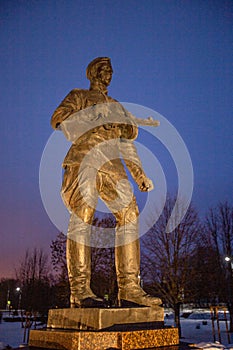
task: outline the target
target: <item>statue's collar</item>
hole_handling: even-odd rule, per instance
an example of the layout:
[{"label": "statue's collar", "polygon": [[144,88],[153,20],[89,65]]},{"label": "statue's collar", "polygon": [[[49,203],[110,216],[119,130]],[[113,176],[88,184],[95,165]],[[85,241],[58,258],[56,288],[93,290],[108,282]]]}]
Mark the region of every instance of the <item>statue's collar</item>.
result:
[{"label": "statue's collar", "polygon": [[98,82],[91,82],[90,89],[91,90],[98,91],[102,93],[103,94],[107,95],[108,93],[107,87],[103,84],[102,83],[97,81]]}]

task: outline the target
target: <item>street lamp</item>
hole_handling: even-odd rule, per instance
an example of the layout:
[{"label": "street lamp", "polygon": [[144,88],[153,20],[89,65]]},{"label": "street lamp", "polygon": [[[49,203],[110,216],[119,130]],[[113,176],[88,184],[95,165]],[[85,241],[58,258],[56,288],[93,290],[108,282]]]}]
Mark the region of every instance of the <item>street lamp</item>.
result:
[{"label": "street lamp", "polygon": [[228,266],[227,269],[228,287],[228,296],[229,294],[228,306],[230,317],[230,331],[231,343],[233,340],[233,273],[233,256],[228,255],[224,258]]},{"label": "street lamp", "polygon": [[16,288],[17,293],[19,293],[18,305],[17,309],[19,310],[21,306],[21,288],[19,287]]},{"label": "street lamp", "polygon": [[233,257],[231,256],[225,256],[225,260],[226,262],[230,262],[231,264],[231,268],[233,271]]},{"label": "street lamp", "polygon": [[7,295],[6,308],[6,310],[10,312],[10,307],[11,301],[9,300],[10,296],[10,291],[8,287]]}]

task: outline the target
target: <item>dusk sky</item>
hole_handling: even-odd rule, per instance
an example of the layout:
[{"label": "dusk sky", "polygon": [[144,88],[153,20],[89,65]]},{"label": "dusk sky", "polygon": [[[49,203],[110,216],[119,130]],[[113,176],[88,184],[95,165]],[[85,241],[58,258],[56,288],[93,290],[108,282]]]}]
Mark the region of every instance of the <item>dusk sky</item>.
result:
[{"label": "dusk sky", "polygon": [[[50,220],[43,206],[39,188],[39,167],[44,148],[53,131],[50,125],[50,119],[54,110],[69,91],[74,88],[89,88],[89,83],[85,75],[86,66],[94,57],[107,56],[111,58],[114,72],[109,95],[121,101],[142,105],[160,113],[174,126],[184,140],[192,160],[194,175],[194,187],[192,201],[202,216],[220,201],[228,200],[232,204],[233,182],[232,160],[233,140],[232,136],[233,46],[233,0],[128,0],[124,1],[52,0],[0,0],[0,24],[1,114],[2,126],[0,130],[1,156],[0,189],[1,198],[0,219],[1,240],[0,249],[0,277],[14,277],[14,268],[27,248],[39,247],[49,252],[49,245],[59,231]],[[164,171],[168,188],[177,186],[176,174],[163,158],[163,150],[153,146]]]}]

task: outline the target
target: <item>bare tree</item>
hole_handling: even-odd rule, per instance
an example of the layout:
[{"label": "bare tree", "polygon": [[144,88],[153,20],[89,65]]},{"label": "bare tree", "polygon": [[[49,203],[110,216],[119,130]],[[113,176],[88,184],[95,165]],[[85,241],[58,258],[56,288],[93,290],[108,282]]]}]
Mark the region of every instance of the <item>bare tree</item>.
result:
[{"label": "bare tree", "polygon": [[[222,277],[226,279],[221,282],[225,283],[227,294],[226,298],[230,315],[230,331],[233,332],[233,273],[232,269],[233,263],[233,207],[228,204],[230,203],[226,202],[224,203],[219,203],[215,208],[211,208],[208,213],[206,217],[206,233],[210,240],[216,252],[218,263],[217,269],[222,273],[215,277],[219,281]],[[227,263],[224,259],[228,256],[229,260]]]},{"label": "bare tree", "polygon": [[47,312],[49,305],[49,298],[50,288],[49,277],[48,256],[40,249],[35,248],[35,249],[31,251],[27,250],[24,257],[20,263],[18,268],[16,271],[16,277],[20,284],[22,292],[22,307],[28,310],[31,310],[43,312]]},{"label": "bare tree", "polygon": [[180,216],[180,212],[184,210],[182,200],[179,200],[175,210],[176,212],[173,218],[176,228],[170,233],[167,226],[175,203],[175,198],[168,197],[163,212],[157,222],[143,238],[142,243],[143,246],[142,253],[143,278],[154,288],[149,291],[159,294],[163,301],[168,304],[174,310],[175,318],[175,323],[179,330],[180,337],[181,336],[180,315],[180,306],[183,301],[190,297],[190,291],[187,284],[194,273],[190,259],[195,249],[200,229],[200,225],[197,212],[192,206],[189,207],[181,223],[175,222]]},{"label": "bare tree", "polygon": [[53,267],[54,269],[57,273],[62,275],[67,274],[66,252],[66,237],[61,231],[57,236],[55,240],[53,240],[50,246],[52,254],[51,258]]},{"label": "bare tree", "polygon": [[95,290],[97,294],[103,297],[107,293],[111,302],[111,303],[115,303],[117,298],[117,287],[115,265],[115,220],[113,215],[109,215],[100,219],[96,218],[93,223],[92,234],[93,234],[92,245],[92,284],[93,290]]},{"label": "bare tree", "polygon": [[[116,290],[116,277],[114,259],[115,222],[112,215],[100,219],[98,217],[94,219],[92,227],[92,235],[91,242],[92,250],[91,254],[92,274],[91,283],[93,291],[98,295],[103,297],[106,293],[113,302],[117,295]],[[55,301],[56,305],[65,306],[68,304],[69,296],[69,287],[66,257],[66,241],[67,237],[62,233],[59,233],[56,239],[52,241],[51,246],[52,263],[56,276],[56,282],[54,286]]]},{"label": "bare tree", "polygon": [[21,262],[19,267],[16,271],[16,275],[19,280],[23,282],[26,282],[31,281],[37,279],[42,279],[48,276],[48,256],[41,249],[33,248],[35,249],[31,251],[27,249],[24,257]]},{"label": "bare tree", "polygon": [[[19,287],[18,281],[16,279],[8,278],[1,278],[0,281],[0,292],[1,290],[0,297],[0,309],[4,309],[8,308],[17,309],[19,305],[19,294],[16,290],[17,287]],[[10,302],[10,304],[7,303]]]},{"label": "bare tree", "polygon": [[[215,305],[219,300],[223,300],[223,291],[222,287],[224,282],[222,276],[221,269],[219,268],[217,255],[213,245],[209,244],[204,238],[206,237],[201,237],[200,242],[199,241],[197,247],[191,258],[192,264],[192,268],[195,273],[193,277],[189,282],[189,288],[192,292],[192,295],[190,295],[189,301],[199,306],[204,307],[208,306],[210,304]],[[205,232],[203,228],[203,233]]]},{"label": "bare tree", "polygon": [[50,246],[51,250],[51,259],[53,268],[55,272],[55,281],[53,287],[54,293],[53,291],[54,297],[54,304],[58,307],[64,307],[68,305],[69,301],[69,288],[68,275],[66,257],[66,241],[67,237],[61,231],[57,236],[55,240],[53,240]]}]

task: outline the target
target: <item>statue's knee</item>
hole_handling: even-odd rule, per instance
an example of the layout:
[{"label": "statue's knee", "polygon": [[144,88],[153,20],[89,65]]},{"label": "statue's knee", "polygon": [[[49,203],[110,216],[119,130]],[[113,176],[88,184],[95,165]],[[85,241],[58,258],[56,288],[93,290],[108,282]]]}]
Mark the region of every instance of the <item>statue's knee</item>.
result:
[{"label": "statue's knee", "polygon": [[135,207],[130,207],[120,212],[117,218],[117,220],[118,226],[122,226],[129,223],[136,223],[139,215],[139,211],[137,206],[133,206]]},{"label": "statue's knee", "polygon": [[91,225],[93,221],[94,211],[94,209],[90,207],[81,205],[83,206],[76,206],[72,208],[72,212],[80,219],[85,223],[89,224]]}]

